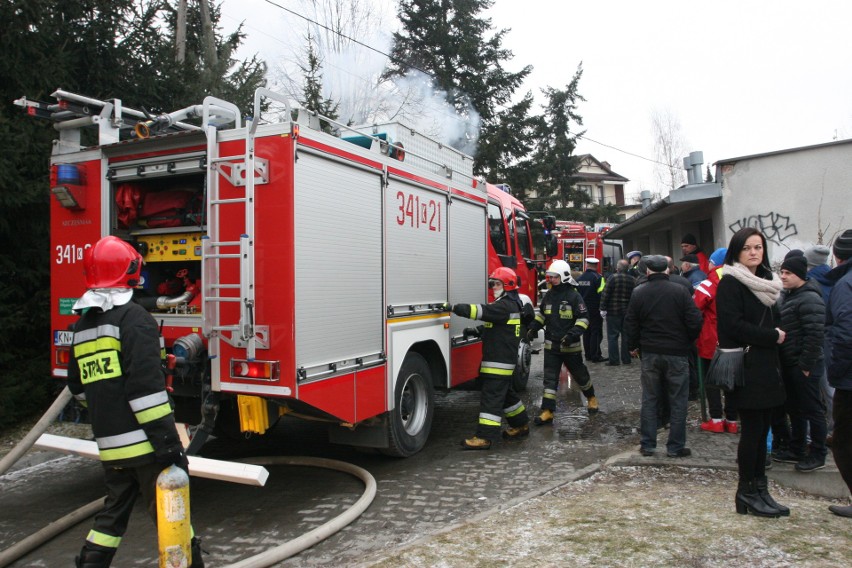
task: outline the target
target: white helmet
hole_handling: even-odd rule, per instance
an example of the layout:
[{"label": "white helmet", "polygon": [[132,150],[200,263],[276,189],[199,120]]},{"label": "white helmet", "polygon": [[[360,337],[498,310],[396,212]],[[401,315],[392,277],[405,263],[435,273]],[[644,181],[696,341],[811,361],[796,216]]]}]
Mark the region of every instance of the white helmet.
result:
[{"label": "white helmet", "polygon": [[563,260],[554,260],[545,272],[548,273],[558,274],[562,283],[567,283],[575,286],[578,285],[571,275],[571,268],[569,264]]}]

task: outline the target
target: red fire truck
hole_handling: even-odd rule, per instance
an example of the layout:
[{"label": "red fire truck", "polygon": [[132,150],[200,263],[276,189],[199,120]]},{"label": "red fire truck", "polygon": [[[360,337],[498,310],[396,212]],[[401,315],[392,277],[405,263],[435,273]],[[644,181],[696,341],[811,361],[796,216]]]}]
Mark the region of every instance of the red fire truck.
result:
[{"label": "red fire truck", "polygon": [[[298,110],[294,121],[287,100],[262,88],[255,95],[253,120],[243,125],[237,106],[209,96],[200,104],[156,117],[124,107],[118,99],[102,101],[58,90],[50,103],[21,99],[15,102],[32,115],[51,119],[59,133],[51,159],[51,288],[53,377],[66,377],[74,302],[83,293],[82,253],[104,235],[116,235],[134,245],[145,260],[143,279],[133,298],[151,312],[160,325],[173,369],[168,377],[178,420],[198,426],[189,451],[194,454],[209,434],[265,433],[281,415],[325,419],[334,442],[376,448],[389,455],[408,456],[423,448],[433,417],[434,390],[453,387],[477,377],[482,342],[462,334],[473,323],[444,311],[444,302],[487,302],[487,275],[500,264],[515,268],[533,302],[536,283],[528,219],[522,205],[507,192],[473,178],[471,158],[399,124],[352,128],[333,123],[335,135],[321,131],[317,114]],[[284,121],[262,121],[261,108],[266,101],[278,106]]]},{"label": "red fire truck", "polygon": [[597,230],[587,226],[581,222],[556,220],[549,222],[552,226],[551,232],[555,245],[548,253],[548,261],[559,259],[566,261],[571,265],[572,269],[580,272],[585,271],[588,267],[585,259],[591,257],[599,259],[599,263],[596,268],[599,272],[606,269],[611,259],[604,254],[604,247],[603,238],[607,230]]}]

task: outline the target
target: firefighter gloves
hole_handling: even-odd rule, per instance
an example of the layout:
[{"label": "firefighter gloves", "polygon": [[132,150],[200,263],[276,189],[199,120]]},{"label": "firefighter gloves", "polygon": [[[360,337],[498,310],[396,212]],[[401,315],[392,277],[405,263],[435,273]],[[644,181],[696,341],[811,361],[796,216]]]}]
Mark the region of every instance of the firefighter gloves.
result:
[{"label": "firefighter gloves", "polygon": [[566,347],[577,341],[579,339],[575,334],[571,333],[570,333],[563,337],[563,338],[560,342],[562,346]]},{"label": "firefighter gloves", "polygon": [[173,465],[175,465],[188,473],[188,458],[181,447],[173,448],[164,449],[162,452],[157,452],[155,456],[157,463],[166,467]]},{"label": "firefighter gloves", "polygon": [[466,328],[463,330],[463,334],[464,338],[475,337],[479,337],[480,333],[478,329],[477,328],[469,327],[471,328]]}]

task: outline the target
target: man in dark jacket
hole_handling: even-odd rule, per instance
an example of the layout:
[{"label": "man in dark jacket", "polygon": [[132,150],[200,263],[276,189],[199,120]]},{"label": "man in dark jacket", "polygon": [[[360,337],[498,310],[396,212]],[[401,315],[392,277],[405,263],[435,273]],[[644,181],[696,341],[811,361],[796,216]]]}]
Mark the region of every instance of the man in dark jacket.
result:
[{"label": "man in dark jacket", "polygon": [[597,270],[599,263],[598,258],[589,257],[585,259],[587,268],[577,280],[578,284],[578,291],[587,307],[589,322],[589,328],[583,335],[583,344],[586,362],[598,363],[605,361],[601,353],[601,342],[603,338],[603,318],[600,312],[601,295],[605,288],[606,281],[600,275]]},{"label": "man in dark jacket", "polygon": [[[139,282],[143,259],[129,244],[113,236],[107,236],[86,250],[83,263],[88,291],[72,306],[75,312],[86,310],[74,327],[73,347],[68,368],[68,387],[78,402],[89,409],[92,429],[104,469],[107,495],[104,507],[95,517],[94,524],[76,561],[77,568],[108,568],[124,534],[137,496],[141,493],[148,511],[156,522],[156,482],[161,470],[173,465],[188,471],[188,462],[178,435],[162,368],[160,334],[154,318],[143,308],[132,301],[133,289]],[[190,568],[203,568],[200,543],[193,537]]]},{"label": "man in dark jacket", "polygon": [[[627,273],[629,264],[626,260],[619,260],[616,267],[616,273],[609,277],[602,293],[600,310],[602,315],[606,320],[609,359],[607,366],[616,366],[620,364],[632,364],[628,342],[623,332],[623,326],[628,304],[635,286],[635,279]],[[621,339],[621,347],[619,350],[619,335]]]},{"label": "man in dark jacket", "polygon": [[[781,299],[781,327],[786,333],[786,337],[780,348],[782,375],[787,393],[787,404],[792,430],[787,449],[779,452],[772,458],[776,461],[794,463],[797,471],[808,472],[823,468],[827,451],[825,443],[827,433],[824,406],[820,390],[820,377],[824,370],[823,351],[825,311],[820,288],[816,281],[806,277],[807,263],[804,255],[787,258],[781,265],[780,274],[785,291]],[[810,431],[811,442],[810,453],[806,452],[808,427]]]},{"label": "man in dark jacket", "polygon": [[[826,365],[829,383],[835,390],[833,409],[834,421],[834,433],[832,447],[835,462],[848,488],[852,491],[852,229],[847,229],[834,243],[833,250],[838,266],[825,275],[833,284],[826,312]],[[843,506],[833,505],[828,508],[837,515],[852,518],[852,506]]]},{"label": "man in dark jacket", "polygon": [[633,351],[641,351],[642,404],[641,409],[641,453],[645,456],[653,455],[657,443],[658,403],[664,396],[668,401],[671,413],[667,452],[668,457],[684,457],[692,454],[686,446],[686,424],[689,382],[689,358],[692,347],[702,328],[703,318],[693,301],[690,293],[680,285],[670,282],[667,274],[668,262],[664,256],[652,255],[643,258],[647,271],[649,281],[635,289],[629,304],[625,324],[625,331]]}]

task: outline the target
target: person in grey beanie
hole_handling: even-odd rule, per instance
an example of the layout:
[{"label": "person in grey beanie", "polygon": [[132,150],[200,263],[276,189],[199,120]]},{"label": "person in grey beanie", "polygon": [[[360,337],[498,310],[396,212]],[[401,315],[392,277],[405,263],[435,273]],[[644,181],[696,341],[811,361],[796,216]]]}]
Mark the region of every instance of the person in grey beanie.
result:
[{"label": "person in grey beanie", "polygon": [[[807,278],[816,281],[820,286],[824,302],[827,306],[833,283],[825,277],[831,269],[828,263],[831,253],[831,249],[824,245],[815,245],[805,250],[804,255],[807,262]],[[820,386],[826,409],[825,413],[828,433],[826,443],[829,447],[833,442],[833,433],[834,424],[832,406],[833,408],[834,388],[828,384],[827,372],[823,372],[820,378]]]},{"label": "person in grey beanie", "polygon": [[807,262],[807,277],[816,280],[821,286],[824,301],[827,303],[833,283],[824,277],[831,269],[828,262],[831,251],[826,245],[817,245],[809,248],[804,252],[804,256]]}]

